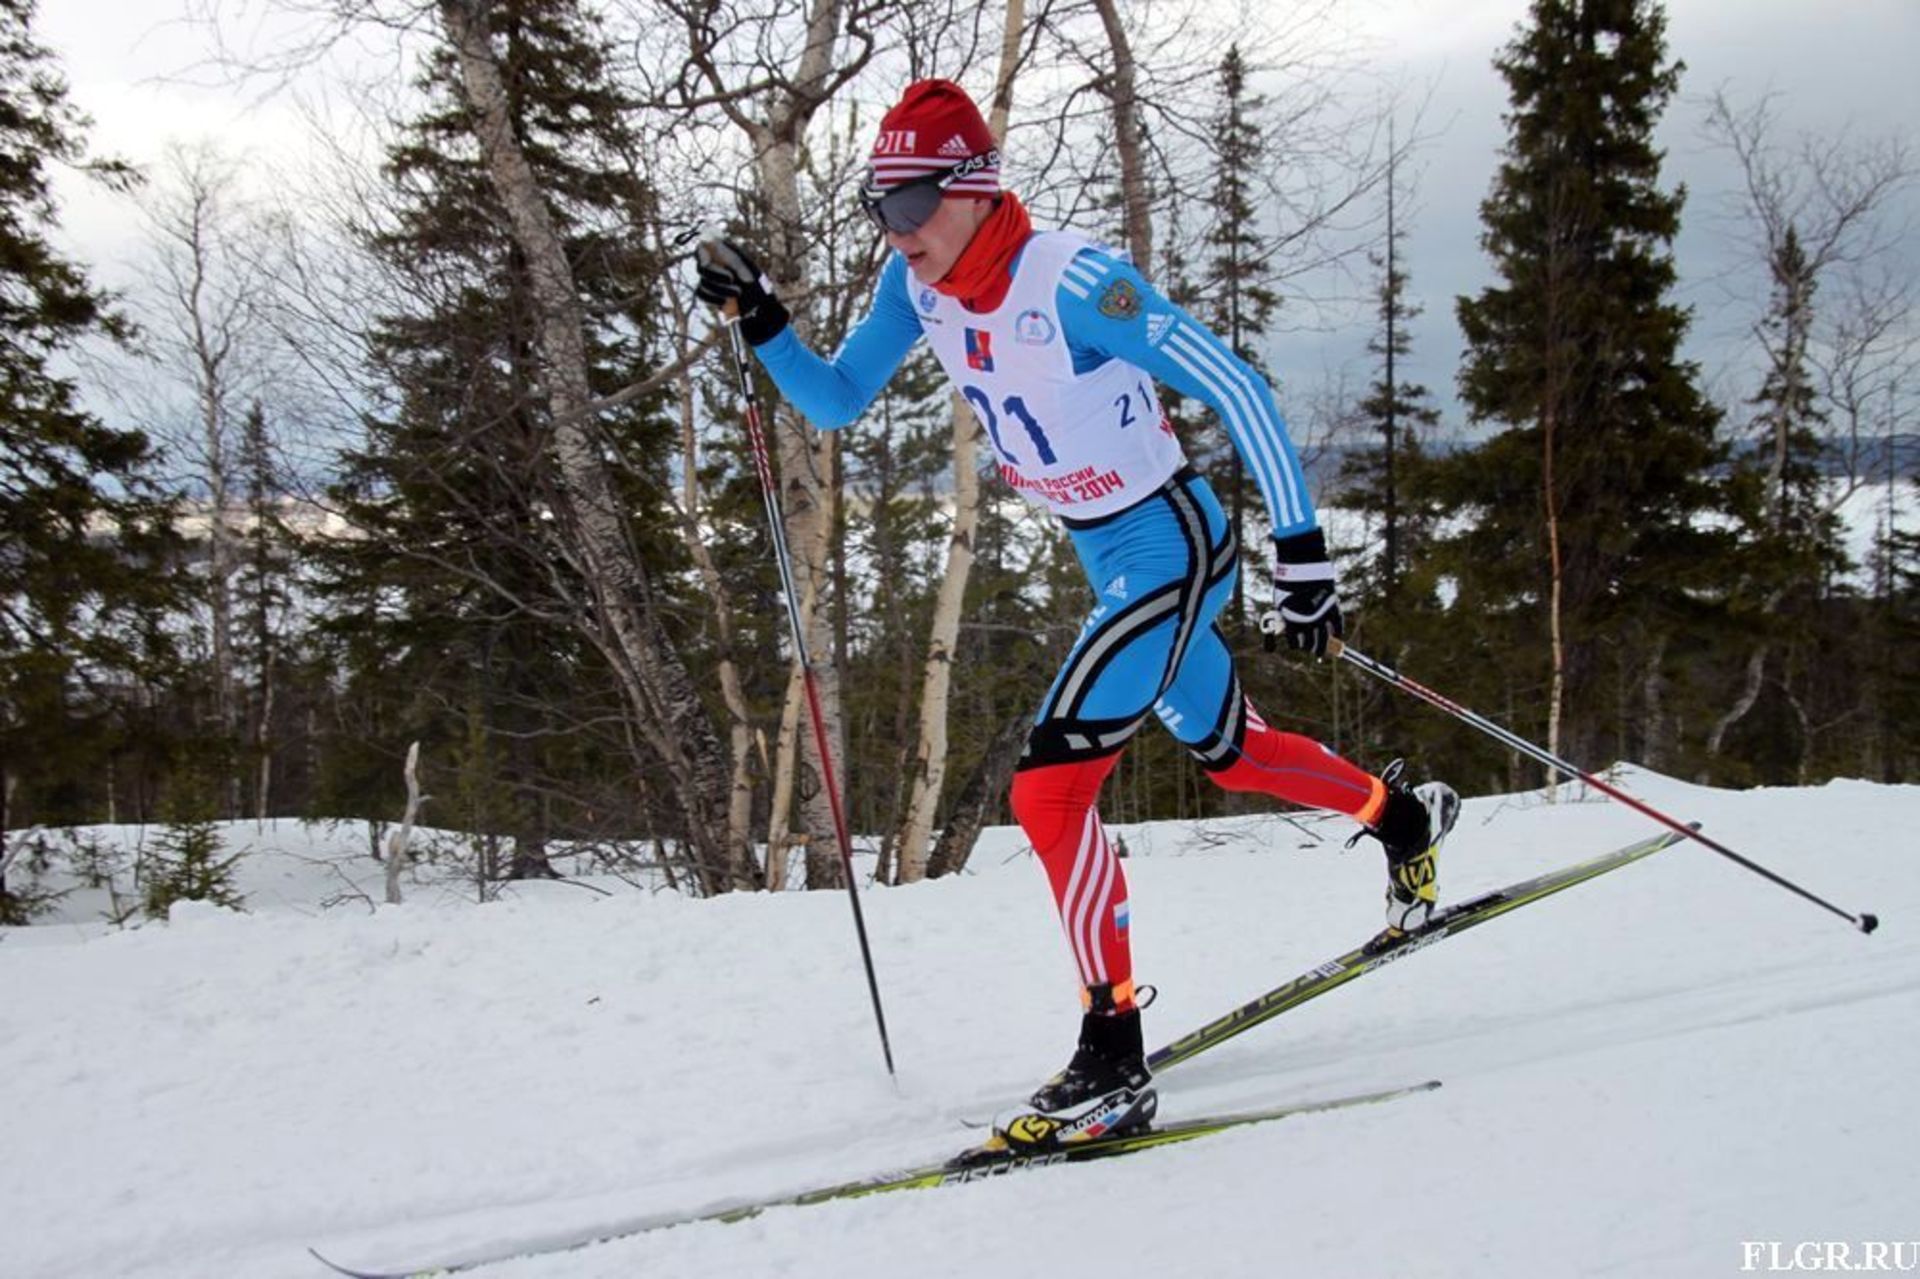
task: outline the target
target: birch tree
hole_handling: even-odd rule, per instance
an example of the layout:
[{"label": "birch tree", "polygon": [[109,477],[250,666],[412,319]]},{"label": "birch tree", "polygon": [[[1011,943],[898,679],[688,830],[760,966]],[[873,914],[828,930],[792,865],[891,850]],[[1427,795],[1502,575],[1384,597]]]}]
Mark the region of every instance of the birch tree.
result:
[{"label": "birch tree", "polygon": [[[919,702],[919,735],[911,766],[911,787],[898,845],[898,881],[914,882],[927,874],[935,813],[943,792],[947,772],[949,702],[962,607],[971,573],[981,494],[977,447],[980,424],[971,408],[958,393],[949,395],[954,489],[954,518],[932,620]],[[1004,146],[1026,28],[1024,0],[1008,0],[988,123],[996,142]]]},{"label": "birch tree", "polygon": [[[686,70],[664,99],[684,110],[718,109],[745,142],[752,200],[764,213],[764,264],[791,310],[795,332],[805,341],[816,333],[809,205],[802,183],[810,128],[824,107],[868,65],[876,49],[871,7],[840,0],[809,0],[797,10],[777,4],[768,12],[729,13],[730,26],[709,5],[661,3],[659,11],[683,37]],[[833,482],[838,444],[832,433],[816,432],[792,409],[782,406],[773,413],[772,442],[781,509],[794,562],[796,605],[807,651],[817,656],[835,653],[826,603],[830,542],[839,495]],[[825,767],[812,736],[799,730],[804,688],[796,667],[784,698],[775,771],[774,829],[769,833],[770,856],[780,856],[786,834],[781,816],[804,767],[814,782],[803,798],[809,888],[837,887],[843,883],[832,816],[826,801]],[[826,742],[840,764],[846,759],[838,669],[831,660],[814,671]]]},{"label": "birch tree", "polygon": [[517,247],[526,259],[538,320],[536,343],[545,372],[564,546],[580,575],[591,609],[594,637],[626,691],[640,731],[671,777],[686,819],[684,835],[714,885],[751,887],[756,873],[750,848],[725,846],[730,798],[726,754],[685,664],[669,640],[655,606],[656,588],[634,548],[606,456],[591,430],[596,398],[590,384],[581,295],[544,194],[513,127],[512,109],[487,22],[495,6],[483,0],[439,0],[436,14],[457,62],[490,182],[506,211]]},{"label": "birch tree", "polygon": [[[181,478],[204,509],[205,576],[199,584],[206,605],[208,682],[213,729],[221,757],[235,760],[242,735],[242,699],[237,661],[235,579],[243,563],[242,438],[245,407],[260,394],[268,373],[258,303],[261,287],[247,240],[247,217],[239,186],[238,161],[207,142],[170,146],[146,213],[151,263],[143,316],[148,343],[167,383],[188,393],[184,413],[157,404],[154,434],[186,470]],[[243,780],[237,770],[229,769],[219,791],[222,812],[236,815]]]},{"label": "birch tree", "polygon": [[[1739,690],[1707,735],[1708,756],[1723,756],[1731,732],[1753,713],[1770,681],[1793,710],[1799,777],[1809,756],[1811,717],[1802,710],[1811,669],[1793,655],[1815,632],[1814,617],[1833,575],[1847,567],[1838,531],[1838,510],[1864,482],[1862,425],[1871,406],[1912,371],[1912,284],[1898,250],[1904,229],[1894,219],[1900,196],[1920,176],[1904,138],[1781,137],[1775,98],[1738,106],[1724,88],[1710,96],[1705,126],[1709,140],[1735,158],[1739,176],[1735,221],[1748,254],[1769,284],[1769,299],[1750,332],[1763,370],[1749,429],[1759,465],[1757,503],[1749,530],[1743,589],[1733,602],[1750,642]],[[1774,745],[1786,734],[1765,731]]]}]

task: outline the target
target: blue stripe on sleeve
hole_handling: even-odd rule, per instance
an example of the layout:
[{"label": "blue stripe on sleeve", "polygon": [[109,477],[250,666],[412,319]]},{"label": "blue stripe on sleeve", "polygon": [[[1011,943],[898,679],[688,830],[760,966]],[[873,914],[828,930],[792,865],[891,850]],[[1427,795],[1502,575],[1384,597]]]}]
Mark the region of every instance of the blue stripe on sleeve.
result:
[{"label": "blue stripe on sleeve", "polygon": [[[1083,250],[1064,272],[1057,293],[1057,307],[1079,371],[1084,372],[1108,358],[1123,359],[1184,394],[1201,399],[1217,412],[1268,506],[1277,537],[1314,528],[1318,522],[1302,468],[1267,381],[1231,351],[1212,331],[1160,294],[1132,265],[1095,250]],[[1109,314],[1100,308],[1109,291],[1125,285],[1136,293],[1138,305]]]},{"label": "blue stripe on sleeve", "polygon": [[853,329],[830,360],[821,357],[801,343],[790,327],[754,351],[782,393],[817,429],[838,429],[857,419],[875,399],[923,332],[913,308],[904,258],[895,253],[884,266],[869,311]]}]

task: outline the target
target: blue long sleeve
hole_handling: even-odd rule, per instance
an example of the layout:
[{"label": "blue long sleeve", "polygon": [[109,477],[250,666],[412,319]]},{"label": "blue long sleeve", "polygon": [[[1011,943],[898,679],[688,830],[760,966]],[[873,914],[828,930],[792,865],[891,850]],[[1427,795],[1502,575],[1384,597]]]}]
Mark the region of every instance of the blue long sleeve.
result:
[{"label": "blue long sleeve", "polygon": [[1095,250],[1083,250],[1065,272],[1056,297],[1063,330],[1078,365],[1085,368],[1114,357],[1133,364],[1167,385],[1207,403],[1218,414],[1268,506],[1276,537],[1313,529],[1318,523],[1302,467],[1267,381],[1231,351],[1211,330],[1159,293],[1132,265]]},{"label": "blue long sleeve", "polygon": [[853,422],[872,403],[923,333],[909,294],[905,259],[895,253],[884,266],[869,311],[854,328],[831,359],[823,359],[800,342],[790,327],[754,351],[781,391],[817,429],[834,430]]}]

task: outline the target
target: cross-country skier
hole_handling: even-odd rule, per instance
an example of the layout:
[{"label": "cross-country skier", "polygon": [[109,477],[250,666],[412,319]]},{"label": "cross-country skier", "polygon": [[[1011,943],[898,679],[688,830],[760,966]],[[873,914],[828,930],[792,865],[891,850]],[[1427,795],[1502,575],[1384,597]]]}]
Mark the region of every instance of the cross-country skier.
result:
[{"label": "cross-country skier", "polygon": [[806,348],[788,327],[788,314],[755,262],[735,243],[710,240],[698,253],[701,300],[733,309],[742,333],[786,397],[820,430],[846,426],[868,407],[917,341],[925,339],[990,436],[1004,479],[1029,500],[1051,509],[1068,531],[1096,598],[1081,634],[1038,712],[1011,788],[1011,808],[1046,870],[1083,985],[1082,1029],[1070,1064],[1034,1093],[1033,1106],[1083,1132],[1112,1131],[1150,1119],[1154,1105],[1131,966],[1126,878],[1095,810],[1098,792],[1131,737],[1152,712],[1219,785],[1351,815],[1386,848],[1388,933],[1421,927],[1436,902],[1436,854],[1458,811],[1458,796],[1442,782],[1408,787],[1396,763],[1375,777],[1311,739],[1271,728],[1244,697],[1215,616],[1230,597],[1238,557],[1233,533],[1208,483],[1187,462],[1156,397],[1156,381],[1209,403],[1264,494],[1275,536],[1274,606],[1261,623],[1295,649],[1322,656],[1343,625],[1324,535],[1270,387],[1205,326],[1162,296],[1131,263],[1068,231],[1034,231],[1020,199],[1000,186],[1000,153],[977,107],[955,83],[915,82],[881,121],[860,201],[892,249],[867,313],[829,361]]}]

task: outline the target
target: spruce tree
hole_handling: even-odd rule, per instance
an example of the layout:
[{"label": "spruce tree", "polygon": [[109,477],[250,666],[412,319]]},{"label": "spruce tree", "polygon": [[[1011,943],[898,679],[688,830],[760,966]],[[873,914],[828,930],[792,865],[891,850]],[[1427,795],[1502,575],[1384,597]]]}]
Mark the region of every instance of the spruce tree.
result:
[{"label": "spruce tree", "polygon": [[[616,679],[579,624],[588,583],[551,536],[558,479],[537,356],[532,281],[483,166],[450,49],[429,54],[420,82],[429,104],[390,150],[386,171],[397,201],[390,219],[367,230],[367,247],[409,291],[383,314],[370,340],[374,368],[393,387],[393,402],[366,418],[367,444],[349,455],[336,494],[365,536],[334,548],[325,589],[337,603],[329,634],[348,660],[349,696],[380,721],[388,746],[383,759],[363,759],[350,770],[397,797],[405,744],[420,738],[427,759],[461,759],[461,792],[487,800],[442,819],[513,839],[512,876],[550,874],[544,846],[557,831],[587,836],[601,823],[631,833],[640,825]],[[635,175],[631,104],[613,85],[605,35],[573,0],[510,0],[487,13],[500,50],[518,135],[566,240],[591,316],[589,355],[602,392],[632,383],[646,366],[655,320],[646,311],[647,283],[659,270],[639,238],[652,215],[650,192]],[[639,553],[667,577],[676,560],[665,495],[668,430],[657,397],[608,410],[594,420],[621,479]]]},{"label": "spruce tree", "polygon": [[[1920,664],[1912,661],[1912,654],[1920,649],[1920,531],[1899,527],[1892,476],[1894,439],[1887,440],[1890,477],[1887,492],[1888,510],[1877,547],[1878,601],[1872,633],[1875,640],[1871,671],[1873,683],[1882,693],[1875,700],[1875,738],[1879,780],[1887,782],[1911,781],[1920,774]],[[1909,503],[1920,498],[1920,475],[1911,475],[1905,480]]]},{"label": "spruce tree", "polygon": [[1826,508],[1822,467],[1823,433],[1827,417],[1817,406],[1810,346],[1817,281],[1795,228],[1789,225],[1771,262],[1771,304],[1762,324],[1769,361],[1768,372],[1753,399],[1755,459],[1764,472],[1763,521],[1777,540],[1775,552],[1793,551],[1815,558],[1831,557],[1836,550],[1837,528]]},{"label": "spruce tree", "polygon": [[1375,296],[1376,329],[1366,349],[1378,362],[1376,374],[1358,407],[1360,428],[1373,438],[1344,461],[1339,504],[1378,517],[1378,553],[1367,558],[1358,583],[1370,603],[1391,604],[1402,591],[1408,568],[1424,552],[1430,521],[1422,519],[1409,482],[1423,455],[1422,438],[1438,427],[1439,415],[1425,386],[1403,380],[1403,364],[1411,352],[1411,323],[1423,308],[1407,299],[1409,277],[1400,248],[1405,232],[1398,219],[1394,166],[1390,162],[1387,178],[1387,224],[1384,251],[1370,258],[1378,274]]},{"label": "spruce tree", "polygon": [[1650,0],[1533,0],[1529,20],[1495,63],[1510,88],[1509,138],[1492,191],[1482,205],[1483,238],[1499,280],[1456,308],[1469,346],[1459,388],[1474,419],[1497,428],[1484,444],[1449,460],[1442,492],[1470,513],[1471,527],[1449,540],[1448,566],[1459,582],[1457,634],[1479,644],[1507,683],[1494,698],[1544,708],[1548,744],[1572,759],[1658,756],[1664,745],[1664,678],[1693,628],[1701,588],[1714,583],[1717,541],[1697,517],[1715,503],[1716,412],[1698,392],[1696,368],[1678,355],[1689,313],[1670,299],[1676,275],[1669,249],[1679,227],[1684,190],[1662,190],[1653,130],[1677,87],[1682,66],[1667,59],[1664,12]]},{"label": "spruce tree", "polygon": [[[1213,223],[1205,237],[1203,316],[1240,359],[1272,382],[1257,348],[1269,329],[1282,300],[1269,281],[1272,248],[1261,231],[1261,210],[1256,200],[1256,184],[1266,160],[1266,143],[1259,120],[1267,101],[1248,87],[1249,69],[1237,43],[1231,46],[1218,67],[1220,107],[1214,131],[1213,182],[1210,203]],[[1249,501],[1258,509],[1259,501],[1238,452],[1221,434],[1194,455],[1201,459],[1224,452],[1228,461],[1224,477],[1213,466],[1238,544],[1246,549],[1245,523]],[[1237,577],[1229,627],[1238,628],[1246,615],[1247,573]],[[1251,562],[1263,562],[1264,556],[1249,556]]]},{"label": "spruce tree", "polygon": [[[1375,296],[1376,328],[1365,349],[1378,363],[1365,397],[1359,402],[1356,426],[1367,438],[1344,457],[1333,505],[1366,515],[1375,536],[1342,574],[1351,638],[1367,650],[1403,668],[1431,670],[1432,642],[1439,630],[1434,574],[1428,552],[1435,524],[1431,507],[1419,493],[1421,468],[1428,453],[1422,443],[1438,427],[1439,415],[1425,386],[1404,379],[1404,364],[1412,349],[1410,324],[1422,309],[1408,299],[1409,275],[1401,249],[1406,230],[1399,219],[1396,166],[1390,161],[1387,176],[1386,236],[1383,251],[1369,257],[1378,274]],[[1349,749],[1362,759],[1415,754],[1408,733],[1418,726],[1434,727],[1431,717],[1410,714],[1404,698],[1383,687],[1357,689],[1346,717],[1355,730]]]},{"label": "spruce tree", "polygon": [[142,906],[149,919],[165,920],[175,902],[196,901],[237,910],[245,902],[234,881],[241,853],[226,854],[218,811],[224,765],[213,758],[192,757],[174,768],[162,808],[163,824],[141,868]]},{"label": "spruce tree", "polygon": [[[87,160],[84,136],[88,120],[72,106],[51,54],[33,39],[31,0],[0,0],[0,623],[0,835],[24,821],[72,822],[92,819],[105,805],[103,759],[113,747],[127,686],[165,654],[158,616],[172,597],[174,575],[159,567],[168,550],[166,509],[149,478],[153,452],[144,434],[107,425],[82,405],[77,384],[55,371],[61,358],[86,341],[127,339],[130,326],[111,301],[48,240],[58,220],[49,179],[53,165],[83,168],[124,189],[134,176],[124,165]],[[0,881],[0,919],[7,915],[5,883]]]}]

